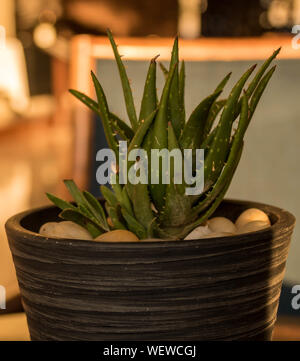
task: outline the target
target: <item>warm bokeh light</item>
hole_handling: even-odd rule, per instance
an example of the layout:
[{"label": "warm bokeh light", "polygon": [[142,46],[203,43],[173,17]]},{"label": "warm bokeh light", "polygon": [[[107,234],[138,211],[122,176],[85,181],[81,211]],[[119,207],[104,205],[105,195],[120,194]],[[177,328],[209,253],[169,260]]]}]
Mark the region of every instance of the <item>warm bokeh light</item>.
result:
[{"label": "warm bokeh light", "polygon": [[179,0],[179,16],[178,27],[180,36],[184,38],[195,38],[199,36],[201,31],[201,0]]},{"label": "warm bokeh light", "polygon": [[40,23],[35,29],[33,35],[34,40],[35,44],[41,48],[45,48],[46,49],[52,47],[55,43],[57,36],[55,28],[52,23]]},{"label": "warm bokeh light", "polygon": [[268,11],[268,19],[270,23],[273,27],[279,28],[288,25],[289,21],[289,14],[290,4],[286,1],[280,0],[276,0],[272,2]]},{"label": "warm bokeh light", "polygon": [[[18,113],[24,112],[27,108],[29,104],[29,92],[24,54],[22,46],[19,40],[12,38],[5,40],[5,46],[0,47],[0,91],[6,95],[9,100],[12,110]],[[1,117],[0,119],[0,127],[1,125]],[[0,110],[0,116],[1,114],[1,108]]]}]

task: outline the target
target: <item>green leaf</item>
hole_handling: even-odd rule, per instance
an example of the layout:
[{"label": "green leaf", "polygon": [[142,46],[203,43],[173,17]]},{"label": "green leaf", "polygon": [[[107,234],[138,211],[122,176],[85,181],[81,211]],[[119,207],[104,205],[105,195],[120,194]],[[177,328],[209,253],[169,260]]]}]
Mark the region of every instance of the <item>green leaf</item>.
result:
[{"label": "green leaf", "polygon": [[[181,184],[177,184],[174,182],[175,168],[175,164],[176,160],[174,159],[173,163],[170,159],[170,183],[166,185],[166,196],[165,205],[163,209],[160,213],[159,221],[165,226],[171,226],[176,227],[184,225],[187,222],[191,221],[190,217],[191,205],[190,200],[185,194],[185,184],[183,178]],[[175,132],[173,128],[172,123],[168,123],[168,149],[170,152],[174,149],[180,149],[178,141]]]},{"label": "green leaf", "polygon": [[231,76],[232,72],[231,72],[227,74],[218,85],[215,90],[214,92],[216,93],[218,92],[222,92],[227,83]]},{"label": "green leaf", "polygon": [[139,124],[147,118],[151,113],[157,109],[157,102],[156,79],[156,60],[157,56],[150,61],[150,63],[145,83],[141,106],[139,118]]},{"label": "green leaf", "polygon": [[79,210],[69,209],[64,209],[60,214],[59,216],[63,219],[69,221],[71,221],[85,228],[90,233],[93,238],[95,238],[101,234],[103,233],[103,232],[100,227],[99,227],[92,221],[87,217],[82,214]]},{"label": "green leaf", "polygon": [[241,113],[237,129],[234,135],[229,153],[228,158],[224,167],[218,179],[214,185],[211,191],[206,194],[204,200],[199,203],[192,209],[197,213],[202,211],[215,199],[216,199],[222,190],[225,184],[230,183],[235,171],[237,167],[241,156],[243,145],[243,138],[249,123],[248,116],[248,99],[245,93],[242,98],[242,104]]},{"label": "green leaf", "polygon": [[[152,149],[162,149],[167,147],[167,139],[168,111],[168,102],[171,83],[175,72],[177,71],[178,64],[175,64],[170,71],[162,93],[161,99],[159,104],[159,108],[154,122],[153,129],[153,136]],[[163,207],[164,201],[163,199],[165,194],[165,184],[150,184],[151,196],[154,202],[156,208],[160,209]],[[161,171],[158,172],[161,174]]]},{"label": "green leaf", "polygon": [[88,206],[88,203],[74,181],[75,180],[64,180],[64,184],[65,184],[68,190],[78,205],[82,204],[83,205]]},{"label": "green leaf", "polygon": [[182,61],[180,70],[179,75],[179,99],[180,109],[182,113],[182,121],[183,119],[182,127],[184,126],[185,122],[185,81],[185,63],[186,62]]},{"label": "green leaf", "polygon": [[238,101],[240,95],[242,91],[244,85],[247,80],[253,71],[256,66],[252,66],[251,68],[247,70],[236,84],[232,90],[229,96],[225,105],[216,131],[215,136],[209,148],[208,153],[205,159],[205,164],[204,168],[205,176],[205,190],[210,188],[210,187],[215,181],[219,176],[224,164],[225,159],[227,158],[229,149],[232,126],[233,122],[235,118],[235,111]]},{"label": "green leaf", "polygon": [[129,154],[131,150],[138,148],[142,143],[144,139],[146,134],[150,127],[157,113],[157,109],[154,110],[154,111],[147,116],[145,120],[141,121],[137,130],[132,140],[129,145],[128,150],[128,154]]},{"label": "green leaf", "polygon": [[105,186],[101,186],[100,189],[103,196],[109,205],[115,208],[117,207],[118,203],[118,201],[114,192],[109,189],[109,188]]},{"label": "green leaf", "polygon": [[91,72],[92,77],[95,89],[97,95],[99,111],[100,113],[100,117],[102,121],[104,131],[109,147],[116,153],[114,154],[118,154],[118,145],[116,139],[114,138],[113,131],[112,120],[111,122],[110,114],[107,102],[104,92],[100,83],[97,78],[93,72]]},{"label": "green leaf", "polygon": [[76,209],[76,207],[70,203],[63,200],[49,193],[46,193],[47,196],[50,201],[54,203],[57,207],[63,210],[66,209]]},{"label": "green leaf", "polygon": [[128,212],[125,208],[121,207],[121,212],[128,225],[128,229],[132,232],[136,234],[139,239],[145,239],[147,236],[147,232],[145,228]]},{"label": "green leaf", "polygon": [[87,191],[83,191],[83,195],[89,204],[89,208],[90,208],[97,219],[101,224],[103,229],[104,228],[107,231],[109,231],[109,227],[106,219],[106,215],[100,203],[92,194]]},{"label": "green leaf", "polygon": [[204,143],[206,139],[210,133],[211,130],[215,121],[215,120],[219,113],[225,105],[226,103],[226,99],[221,99],[223,100],[215,101],[213,104],[210,109],[206,123],[204,129],[203,133],[204,133],[203,137],[203,141]]},{"label": "green leaf", "polygon": [[250,112],[249,121],[250,121],[253,115],[259,101],[266,87],[274,72],[276,68],[276,66],[275,66],[271,68],[261,80],[257,87],[256,88],[251,98],[250,103]]},{"label": "green leaf", "polygon": [[119,178],[117,174],[116,176],[116,181],[111,183],[111,185],[114,191],[116,197],[120,205],[123,207],[133,216],[134,214],[132,207],[131,202],[126,191],[126,188],[121,186],[119,183]]},{"label": "green leaf", "polygon": [[129,81],[125,68],[118,51],[117,46],[111,32],[108,28],[107,33],[107,34],[111,44],[117,64],[123,89],[124,97],[128,116],[133,129],[134,130],[136,130],[138,126],[137,118],[134,104],[133,97]]},{"label": "green leaf", "polygon": [[125,225],[123,224],[118,215],[117,209],[114,207],[110,205],[106,202],[106,204],[105,206],[108,214],[113,224],[115,230],[116,229],[122,229],[126,230],[127,229]]},{"label": "green leaf", "polygon": [[105,230],[108,231],[109,229],[106,219],[105,214],[100,204],[96,199],[92,200],[92,195],[87,192],[84,193],[79,190],[77,186],[73,180],[64,180],[65,185],[76,202],[80,210],[85,216],[90,218],[94,223],[96,223]]},{"label": "green leaf", "polygon": [[266,70],[274,59],[276,58],[279,53],[281,49],[281,47],[276,50],[273,53],[262,65],[249,85],[246,91],[248,98],[250,98],[257,86],[259,82]]},{"label": "green leaf", "polygon": [[174,75],[171,81],[168,103],[168,121],[172,122],[172,125],[176,135],[179,138],[183,129],[185,120],[184,121],[183,112],[181,108],[181,101],[179,95],[179,76],[178,69],[179,59],[178,40],[177,36],[174,41],[171,58],[170,65],[170,69],[176,65],[177,65],[175,70]]},{"label": "green leaf", "polygon": [[90,108],[90,109],[98,114],[100,114],[99,112],[98,103],[85,94],[76,90],[72,89],[69,89],[69,92],[73,95],[83,103]]},{"label": "green leaf", "polygon": [[185,125],[182,135],[180,139],[180,144],[182,149],[199,149],[200,146],[203,140],[204,132],[205,125],[209,114],[210,109],[216,98],[220,95],[221,91],[212,94],[203,100],[195,109],[192,113]]},{"label": "green leaf", "polygon": [[164,75],[165,79],[166,80],[168,76],[169,71],[168,70],[164,65],[164,64],[160,62],[159,65]]},{"label": "green leaf", "polygon": [[133,130],[122,120],[116,115],[114,113],[110,112],[110,116],[112,124],[112,127],[115,132],[121,136],[121,138],[127,141],[131,141],[132,137],[133,139],[134,134]]},{"label": "green leaf", "polygon": [[[125,140],[131,140],[134,134],[131,128],[122,120],[116,115],[115,114],[110,112],[110,118],[112,123],[112,127],[114,131],[115,131]],[[76,90],[70,89],[69,92],[86,105],[93,111],[98,114],[101,119],[101,112],[100,112],[98,103],[83,93],[80,92]]]}]

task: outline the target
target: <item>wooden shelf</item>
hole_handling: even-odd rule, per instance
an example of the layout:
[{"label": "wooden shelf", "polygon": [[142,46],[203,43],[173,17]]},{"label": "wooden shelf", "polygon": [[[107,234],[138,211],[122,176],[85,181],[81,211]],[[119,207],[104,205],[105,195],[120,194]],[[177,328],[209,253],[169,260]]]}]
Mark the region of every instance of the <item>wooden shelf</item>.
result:
[{"label": "wooden shelf", "polygon": [[[300,52],[292,48],[292,36],[288,35],[277,36],[272,36],[245,38],[201,38],[192,40],[180,39],[180,56],[187,61],[222,61],[245,60],[255,60],[264,59],[270,55],[278,46],[283,48],[278,58],[285,59],[300,58]],[[124,59],[137,60],[141,60],[150,59],[156,55],[160,54],[159,60],[165,60],[169,59],[173,41],[171,38],[163,38],[150,37],[146,38],[117,38],[116,42],[119,46],[119,52],[124,55]],[[88,40],[92,57],[96,58],[109,59],[113,58],[113,53],[109,42],[106,37],[91,37],[83,35],[78,37],[79,42]]]},{"label": "wooden shelf", "polygon": [[276,322],[273,334],[273,341],[300,341],[300,317],[284,316],[279,316],[277,322]]}]

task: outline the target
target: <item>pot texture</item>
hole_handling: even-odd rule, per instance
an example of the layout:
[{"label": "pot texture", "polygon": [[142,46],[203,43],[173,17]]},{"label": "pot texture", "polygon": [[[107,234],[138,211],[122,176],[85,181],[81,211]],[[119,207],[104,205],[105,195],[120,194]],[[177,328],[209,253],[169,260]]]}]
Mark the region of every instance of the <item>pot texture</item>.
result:
[{"label": "pot texture", "polygon": [[279,208],[252,202],[227,200],[222,202],[215,215],[227,216],[234,221],[244,209],[255,207],[269,214],[272,224],[270,228],[250,233],[233,236],[187,241],[152,242],[138,243],[108,243],[43,237],[36,233],[43,223],[56,220],[59,212],[54,206],[22,213],[7,220],[6,229],[13,257],[32,340],[182,340],[270,340],[275,320],[291,235],[295,221],[294,216]]}]

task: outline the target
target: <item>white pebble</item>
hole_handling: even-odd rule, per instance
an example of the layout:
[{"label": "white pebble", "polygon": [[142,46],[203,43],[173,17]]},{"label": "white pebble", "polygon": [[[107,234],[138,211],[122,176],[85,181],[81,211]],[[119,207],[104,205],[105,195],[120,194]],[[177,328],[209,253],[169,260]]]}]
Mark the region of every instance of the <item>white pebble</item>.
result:
[{"label": "white pebble", "polygon": [[210,234],[213,232],[209,229],[208,225],[204,225],[206,226],[200,226],[196,228],[190,233],[185,237],[185,240],[192,240],[197,239],[204,238],[208,237],[206,236]]},{"label": "white pebble", "polygon": [[54,234],[56,230],[58,222],[49,222],[44,224],[40,227],[39,232],[40,234],[48,237],[52,234]]},{"label": "white pebble", "polygon": [[237,230],[235,225],[232,221],[227,218],[223,217],[215,217],[208,220],[208,225],[209,229],[213,232],[220,233],[218,232],[224,233],[222,232],[228,233],[232,233],[232,234],[236,233]]},{"label": "white pebble", "polygon": [[260,221],[253,221],[245,224],[238,229],[238,234],[246,233],[251,232],[257,231],[262,229],[267,228],[270,226],[270,222]]},{"label": "white pebble", "polygon": [[88,231],[84,228],[73,222],[69,221],[64,221],[62,222],[49,222],[42,225],[39,231],[40,234],[47,237],[52,237],[65,238],[85,240],[91,240],[93,239]]},{"label": "white pebble", "polygon": [[249,209],[248,209],[242,213],[240,215],[236,221],[235,224],[238,229],[239,229],[249,222],[257,221],[261,221],[266,223],[269,225],[270,225],[270,221],[267,215],[267,214],[260,210],[255,208],[251,208]]}]

